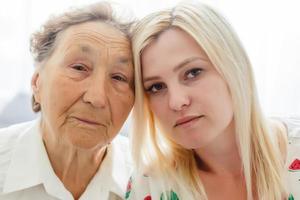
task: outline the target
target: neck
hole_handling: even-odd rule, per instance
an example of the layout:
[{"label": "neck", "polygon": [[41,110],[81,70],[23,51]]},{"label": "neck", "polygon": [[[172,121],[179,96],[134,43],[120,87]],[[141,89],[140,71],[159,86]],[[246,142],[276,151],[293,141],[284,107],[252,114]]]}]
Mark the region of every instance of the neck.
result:
[{"label": "neck", "polygon": [[241,159],[238,148],[235,135],[234,126],[230,125],[225,132],[221,134],[210,144],[205,146],[194,150],[196,155],[197,165],[198,163],[199,170],[206,172],[212,173],[216,175],[229,176],[238,176],[242,175],[242,164]]},{"label": "neck", "polygon": [[79,148],[69,143],[64,142],[61,140],[50,137],[44,132],[43,136],[43,140],[47,151],[50,162],[55,173],[62,182],[66,188],[70,191],[75,199],[77,199],[82,195],[89,183],[92,179],[98,170],[106,154],[106,146],[98,147],[91,149],[85,149]]}]

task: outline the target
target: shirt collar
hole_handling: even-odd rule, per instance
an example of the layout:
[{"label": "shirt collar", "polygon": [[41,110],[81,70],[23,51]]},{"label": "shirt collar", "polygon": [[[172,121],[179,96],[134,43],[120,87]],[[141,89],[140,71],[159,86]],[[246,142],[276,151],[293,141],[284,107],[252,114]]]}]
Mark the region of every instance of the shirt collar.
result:
[{"label": "shirt collar", "polygon": [[[61,199],[73,199],[71,193],[66,190],[63,184],[56,175],[53,170],[46,151],[40,132],[40,118],[31,124],[27,129],[23,131],[18,139],[15,149],[12,156],[11,163],[7,172],[3,189],[3,193],[8,193],[32,187],[43,183],[47,193],[60,198]],[[83,194],[80,198],[80,200],[89,199],[92,197],[98,197],[102,199],[108,199],[109,191],[122,197],[125,193],[126,185],[130,175],[131,163],[128,149],[128,145],[123,136],[117,136],[108,147],[107,154],[94,178],[91,181]]]},{"label": "shirt collar", "polygon": [[111,193],[115,194],[123,198],[125,193],[126,187],[131,171],[131,164],[127,141],[123,136],[117,136],[109,146],[108,145],[107,154],[100,167],[98,171],[92,180],[84,193],[79,200],[89,200],[93,197],[101,197],[101,199],[109,199]]},{"label": "shirt collar", "polygon": [[23,130],[18,140],[13,153],[10,165],[7,172],[5,181],[3,189],[3,193],[8,193],[17,191],[35,186],[40,184],[44,184],[44,187],[47,193],[58,196],[62,199],[70,199],[71,195],[64,187],[62,183],[55,174],[51,166],[40,132],[40,119],[36,119],[26,130]]}]

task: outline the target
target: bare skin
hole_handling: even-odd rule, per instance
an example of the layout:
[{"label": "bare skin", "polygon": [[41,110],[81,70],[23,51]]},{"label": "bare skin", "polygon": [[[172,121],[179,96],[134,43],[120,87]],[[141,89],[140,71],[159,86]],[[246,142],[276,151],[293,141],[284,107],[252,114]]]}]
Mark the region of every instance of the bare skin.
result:
[{"label": "bare skin", "polygon": [[62,147],[56,144],[57,148],[51,148],[49,145],[47,148],[51,164],[56,174],[63,183],[67,190],[70,191],[74,198],[75,199],[79,199],[86,189],[88,185],[100,167],[102,162],[105,157],[106,149],[105,147],[101,148],[98,150],[94,150],[88,151],[84,150],[82,151],[75,148]]},{"label": "bare skin", "polygon": [[218,73],[203,50],[191,37],[181,30],[173,28],[165,31],[150,45],[143,51],[142,58],[144,87],[148,95],[151,109],[158,119],[166,133],[172,133],[168,136],[185,148],[194,150],[198,158],[199,175],[204,186],[209,200],[229,199],[232,200],[242,200],[247,198],[246,188],[242,170],[241,160],[236,142],[232,103],[229,91],[225,82]]},{"label": "bare skin", "polygon": [[241,160],[239,155],[237,146],[235,141],[235,137],[232,130],[226,132],[215,139],[214,143],[202,148],[195,150],[196,154],[202,160],[198,160],[199,174],[204,185],[206,193],[209,199],[223,199],[238,200],[247,199],[246,193],[247,195],[246,187],[241,164]]},{"label": "bare skin", "polygon": [[52,55],[34,75],[32,79],[32,86],[36,101],[41,104],[41,127],[42,135],[51,164],[55,172],[66,188],[73,196],[75,200],[80,198],[99,169],[105,156],[107,147],[119,131],[126,119],[133,105],[134,95],[132,87],[133,77],[133,69],[130,44],[128,40],[120,31],[109,25],[99,22],[89,22],[70,27],[59,36],[57,45]]},{"label": "bare skin", "polygon": [[[203,184],[209,200],[247,200],[247,194],[246,185],[242,163],[236,136],[240,133],[235,133],[235,124],[234,120],[232,98],[226,82],[217,71],[204,51],[192,37],[182,30],[178,28],[171,28],[164,31],[143,50],[141,58],[143,77],[143,83],[145,91],[148,96],[149,106],[160,126],[168,136],[175,142],[184,148],[194,150],[198,166],[198,172],[199,178]],[[278,141],[277,141],[283,156],[286,157],[286,136],[277,135]],[[253,199],[258,199],[256,189],[256,182],[255,177],[252,177],[252,193]]]}]

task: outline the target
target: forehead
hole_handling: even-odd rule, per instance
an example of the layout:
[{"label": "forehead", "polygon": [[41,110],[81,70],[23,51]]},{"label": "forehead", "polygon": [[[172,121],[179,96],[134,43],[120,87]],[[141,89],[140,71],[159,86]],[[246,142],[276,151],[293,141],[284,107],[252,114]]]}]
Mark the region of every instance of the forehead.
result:
[{"label": "forehead", "polygon": [[190,57],[202,57],[207,59],[206,54],[199,44],[189,34],[182,30],[178,28],[172,28],[163,32],[154,40],[146,47],[142,53],[142,65],[145,66],[145,65],[158,66],[161,68],[161,66],[176,66],[180,62]]},{"label": "forehead", "polygon": [[72,26],[67,29],[58,36],[57,44],[56,44],[59,48],[63,48],[65,50],[73,46],[80,46],[83,51],[87,52],[94,48],[100,48],[102,47],[111,49],[115,49],[119,51],[124,51],[124,53],[130,53],[130,42],[124,33],[119,30],[111,25],[103,22],[87,22],[81,24]]}]

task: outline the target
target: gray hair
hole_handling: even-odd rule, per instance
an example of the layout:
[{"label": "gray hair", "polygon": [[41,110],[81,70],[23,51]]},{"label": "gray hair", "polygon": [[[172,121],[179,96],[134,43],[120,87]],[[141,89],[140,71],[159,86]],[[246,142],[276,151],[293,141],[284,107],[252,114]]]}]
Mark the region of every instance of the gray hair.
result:
[{"label": "gray hair", "polygon": [[[111,25],[123,33],[131,40],[131,29],[133,21],[129,20],[125,22],[116,16],[114,14],[111,4],[107,2],[99,2],[80,8],[72,9],[62,14],[57,16],[53,16],[42,26],[40,30],[32,34],[30,41],[30,51],[34,58],[35,64],[39,64],[46,60],[50,57],[53,52],[55,48],[55,44],[59,34],[71,26],[76,25],[87,22],[98,21],[106,23]],[[39,104],[35,100],[33,95],[32,97],[32,108],[34,112],[39,112],[41,109]]]}]

